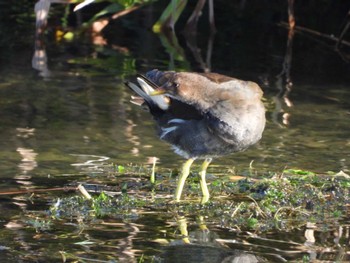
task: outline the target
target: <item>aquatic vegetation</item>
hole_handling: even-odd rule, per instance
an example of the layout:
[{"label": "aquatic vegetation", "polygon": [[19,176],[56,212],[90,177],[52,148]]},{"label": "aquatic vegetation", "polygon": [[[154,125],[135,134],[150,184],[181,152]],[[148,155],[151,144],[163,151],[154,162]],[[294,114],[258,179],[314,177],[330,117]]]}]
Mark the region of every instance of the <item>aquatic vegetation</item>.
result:
[{"label": "aquatic vegetation", "polygon": [[126,194],[122,194],[118,197],[114,197],[107,195],[103,192],[89,200],[82,196],[76,195],[64,198],[60,200],[59,205],[56,202],[50,209],[51,218],[58,219],[67,218],[74,221],[81,220],[88,222],[97,218],[102,218],[106,216],[118,218],[137,218],[138,216],[136,209],[141,210],[146,203],[143,199],[130,196]]},{"label": "aquatic vegetation", "polygon": [[28,219],[26,222],[26,224],[36,229],[36,232],[45,231],[51,229],[53,222],[50,220],[43,219],[39,218],[34,218],[36,219]]},{"label": "aquatic vegetation", "polygon": [[[175,183],[172,177],[159,177],[155,184],[151,183],[148,176],[144,176],[141,180],[131,183],[120,183],[117,188],[99,186],[99,192],[92,194],[90,201],[78,194],[63,198],[53,204],[50,209],[52,218],[56,219],[69,218],[73,220],[79,219],[87,222],[94,219],[107,217],[127,219],[131,220],[141,217],[147,211],[154,211],[171,213],[175,216],[182,215],[191,217],[202,216],[212,223],[218,224],[222,227],[236,230],[253,229],[257,231],[265,231],[273,229],[280,229],[289,230],[303,226],[309,222],[316,223],[328,223],[333,224],[349,215],[350,193],[349,179],[343,176],[317,175],[309,172],[284,171],[283,175],[259,180],[244,179],[235,182],[225,177],[213,180],[209,187],[213,197],[206,205],[202,205],[191,198],[198,198],[199,189],[197,176],[191,176],[186,190],[187,196],[185,200],[179,204],[175,204],[171,198]],[[131,168],[125,167],[121,170],[127,173]],[[120,171],[120,168],[116,168],[116,177]]]}]

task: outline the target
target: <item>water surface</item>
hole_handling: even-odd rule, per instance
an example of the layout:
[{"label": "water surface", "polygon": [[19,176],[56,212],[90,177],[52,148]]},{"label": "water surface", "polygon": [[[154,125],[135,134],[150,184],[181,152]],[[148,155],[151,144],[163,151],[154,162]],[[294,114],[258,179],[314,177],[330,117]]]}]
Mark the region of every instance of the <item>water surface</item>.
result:
[{"label": "water surface", "polygon": [[[69,43],[45,40],[49,71],[44,74],[32,68],[31,61],[34,50],[34,35],[29,32],[20,45],[12,38],[14,45],[27,47],[18,51],[9,46],[2,55],[0,73],[0,192],[17,190],[65,187],[83,182],[114,185],[121,181],[148,181],[144,176],[125,175],[119,178],[111,176],[100,165],[110,165],[151,167],[152,157],[158,157],[158,170],[170,173],[179,169],[183,160],[172,152],[169,146],[156,137],[153,121],[148,113],[129,103],[131,92],[122,84],[125,80],[153,68],[195,71],[201,71],[201,66],[187,47],[183,35],[177,34],[185,56],[173,56],[157,36],[145,28],[130,26],[122,37],[109,38],[106,46],[91,45],[86,38]],[[59,262],[65,259],[96,262],[142,262],[143,258],[155,262],[184,262],[184,258],[196,262],[220,262],[225,259],[233,261],[235,257],[250,258],[250,262],[267,261],[273,262],[298,261],[305,259],[348,260],[349,222],[345,219],[341,224],[305,225],[288,232],[283,229],[258,233],[228,229],[215,218],[200,218],[201,207],[197,206],[198,216],[183,214],[172,207],[156,210],[145,207],[143,211],[132,211],[126,215],[116,215],[104,218],[88,218],[86,214],[58,220],[49,217],[49,207],[60,199],[80,194],[75,192],[51,191],[26,194],[1,195],[1,206],[6,213],[1,214],[0,256],[8,262]],[[305,36],[295,34],[289,71],[282,71],[287,47],[287,30],[266,25],[260,33],[253,22],[247,24],[231,22],[223,25],[218,22],[219,29],[215,37],[211,67],[213,71],[258,82],[264,91],[267,111],[267,124],[262,140],[247,151],[215,160],[209,170],[209,182],[228,174],[259,178],[281,174],[286,169],[300,169],[322,174],[342,171],[350,174],[350,93],[349,64],[334,51]],[[204,29],[198,35],[199,45],[205,54],[208,35]],[[185,245],[181,231],[185,221],[192,246]],[[291,90],[285,97],[280,89],[286,86],[286,77],[289,73],[292,83]],[[116,30],[122,27],[116,22]],[[112,35],[112,29],[105,34]]]}]

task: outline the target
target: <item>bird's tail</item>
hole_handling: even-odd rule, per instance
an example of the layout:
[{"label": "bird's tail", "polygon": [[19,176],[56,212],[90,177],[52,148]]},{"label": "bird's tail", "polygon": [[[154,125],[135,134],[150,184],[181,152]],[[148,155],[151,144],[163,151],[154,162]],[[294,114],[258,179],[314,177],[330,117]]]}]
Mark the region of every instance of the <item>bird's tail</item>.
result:
[{"label": "bird's tail", "polygon": [[[158,88],[158,86],[150,80],[144,76],[142,75],[138,75],[137,79],[137,83],[134,83],[129,81],[125,82],[126,86],[127,86],[143,99],[143,100],[147,105],[149,108],[151,112],[155,113],[160,110],[164,111],[168,109],[169,107],[169,98],[164,95],[149,95],[152,93]],[[133,101],[138,101],[141,99],[139,98],[133,98]]]}]

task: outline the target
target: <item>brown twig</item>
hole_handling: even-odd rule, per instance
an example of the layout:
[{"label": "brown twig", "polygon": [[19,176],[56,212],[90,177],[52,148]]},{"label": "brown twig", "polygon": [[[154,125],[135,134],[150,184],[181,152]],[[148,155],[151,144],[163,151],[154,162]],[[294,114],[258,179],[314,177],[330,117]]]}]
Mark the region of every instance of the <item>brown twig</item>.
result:
[{"label": "brown twig", "polygon": [[3,195],[13,195],[31,193],[40,193],[44,192],[61,191],[76,191],[77,189],[77,187],[56,187],[58,188],[54,188],[36,189],[26,189],[20,190],[6,191],[0,192],[0,196]]},{"label": "brown twig", "polygon": [[294,9],[294,0],[288,0],[288,14],[289,26],[291,30],[294,30],[295,26],[295,22]]},{"label": "brown twig", "polygon": [[349,30],[350,26],[350,11],[349,9],[347,16],[347,20],[348,20],[345,24],[341,33],[340,34],[338,41],[336,45],[336,49],[339,49],[340,45],[341,44],[346,33]]},{"label": "brown twig", "polygon": [[128,14],[140,8],[142,6],[140,5],[136,5],[138,6],[134,6],[121,11],[116,13],[110,18],[115,19],[116,19],[120,17]]},{"label": "brown twig", "polygon": [[[340,39],[334,36],[322,33],[311,29],[299,26],[295,26],[295,30],[301,32],[308,33],[312,35],[317,36],[331,40],[336,42],[340,41],[338,40]],[[289,24],[285,22],[282,22],[278,24],[278,25],[289,28]],[[350,42],[343,40],[341,42],[343,45],[350,46]]]},{"label": "brown twig", "polygon": [[114,20],[119,18],[132,12],[136,10],[141,7],[141,5],[137,5],[115,13],[109,18],[110,17],[105,17],[98,19],[94,22],[93,23],[92,27],[93,29],[93,33],[97,35],[100,34],[103,29],[109,24],[110,20]]}]

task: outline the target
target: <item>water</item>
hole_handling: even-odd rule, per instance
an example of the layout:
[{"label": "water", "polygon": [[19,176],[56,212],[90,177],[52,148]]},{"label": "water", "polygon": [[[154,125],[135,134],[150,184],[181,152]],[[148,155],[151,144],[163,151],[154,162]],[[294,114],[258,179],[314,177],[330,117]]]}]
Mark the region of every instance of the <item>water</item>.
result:
[{"label": "water", "polygon": [[[76,162],[74,154],[101,155],[110,157],[113,162],[124,165],[128,163],[146,163],[151,156],[159,157],[162,165],[173,167],[180,164],[181,159],[172,153],[169,146],[156,138],[153,122],[149,115],[128,102],[131,93],[124,87],[120,78],[91,78],[87,80],[67,76],[64,80],[54,79],[43,82],[39,79],[24,79],[17,83],[2,84],[1,95],[4,99],[1,112],[1,154],[3,161],[3,174],[9,176],[16,170],[23,170],[20,166],[25,162],[28,151],[32,151],[36,172],[42,175],[61,173],[63,167],[68,173],[73,172],[70,164]],[[292,107],[284,107],[284,113],[275,114],[274,94],[266,92],[267,117],[268,121],[264,136],[259,144],[245,152],[216,160],[214,164],[237,166],[239,170],[248,168],[250,162],[254,159],[254,166],[259,170],[280,172],[286,167],[303,169],[323,173],[330,171],[349,171],[349,107],[347,99],[350,95],[346,86],[338,86],[332,89],[323,88],[320,95],[320,86],[305,86],[296,84],[291,95]],[[284,120],[287,124],[283,124],[283,114],[289,117]]]},{"label": "water", "polygon": [[[60,188],[81,182],[115,185],[116,180],[99,168],[101,164],[133,165],[151,167],[151,157],[159,158],[158,169],[177,170],[184,161],[172,152],[169,146],[156,138],[153,122],[148,113],[129,103],[130,92],[122,82],[150,68],[200,71],[201,67],[185,44],[184,36],[178,34],[180,45],[184,51],[184,56],[171,56],[157,36],[140,27],[137,35],[130,34],[121,39],[111,38],[108,46],[92,46],[87,40],[68,43],[57,43],[47,40],[48,72],[40,74],[31,67],[34,40],[30,30],[20,45],[12,38],[15,47],[26,46],[20,52],[10,46],[1,54],[0,85],[0,193],[30,189]],[[32,194],[2,194],[0,205],[5,212],[1,214],[0,257],[7,262],[59,262],[65,259],[92,262],[142,262],[143,257],[146,261],[163,262],[212,262],[233,261],[235,257],[248,258],[253,262],[264,260],[272,262],[296,261],[317,259],[334,261],[348,260],[349,221],[340,224],[308,225],[289,231],[282,229],[258,233],[228,229],[214,217],[201,218],[200,212],[188,215],[163,206],[159,211],[153,207],[123,215],[87,220],[78,218],[57,220],[50,218],[48,210],[58,199],[79,194],[57,190]],[[262,34],[252,25],[247,25],[252,31],[241,31],[244,23],[235,28],[234,23],[224,26],[219,23],[215,40],[211,66],[214,71],[258,82],[264,90],[267,113],[267,126],[261,142],[244,152],[215,160],[208,173],[219,176],[228,172],[257,178],[273,174],[280,174],[287,168],[308,170],[322,174],[332,171],[350,173],[350,92],[349,65],[336,53],[301,35],[294,35],[291,69],[281,76],[286,48],[287,31],[281,28],[275,29],[267,35]],[[287,74],[291,74],[292,88],[287,97],[280,96],[279,88],[285,87]],[[205,54],[208,35],[202,30],[198,36],[200,46]],[[187,227],[192,246],[185,245],[182,232]],[[139,177],[129,175],[119,179],[125,181],[138,181]]]}]

